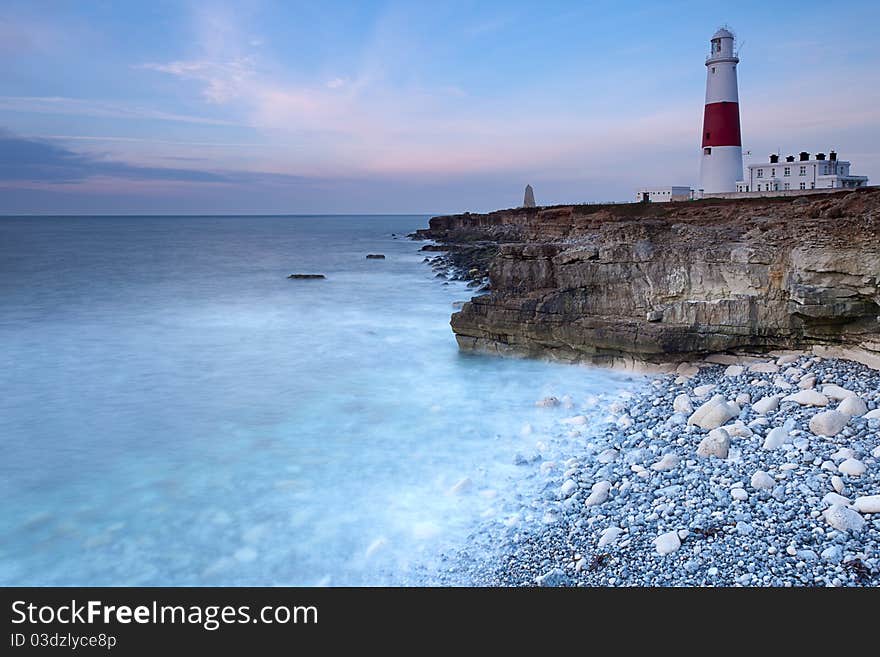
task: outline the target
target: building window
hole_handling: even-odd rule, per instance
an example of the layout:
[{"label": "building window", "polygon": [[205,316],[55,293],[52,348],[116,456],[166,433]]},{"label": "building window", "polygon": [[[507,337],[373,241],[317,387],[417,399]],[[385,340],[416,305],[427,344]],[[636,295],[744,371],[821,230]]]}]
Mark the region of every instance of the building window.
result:
[{"label": "building window", "polygon": [[711,153],[711,147],[708,147],[704,148],[704,155],[710,155]]},{"label": "building window", "polygon": [[761,184],[758,184],[757,187],[757,191],[762,191],[762,187]]},{"label": "building window", "polygon": [[799,175],[801,176],[805,176],[807,167],[805,166],[800,166],[799,169]]},{"label": "building window", "polygon": [[784,182],[784,190],[789,190],[790,188],[790,184],[786,182],[785,184]]},{"label": "building window", "polygon": [[805,190],[806,188],[805,183],[803,182],[800,183],[800,188],[801,190]]},{"label": "building window", "polygon": [[775,168],[772,168],[771,171],[770,177],[773,178],[777,177],[776,176],[776,173]]},{"label": "building window", "polygon": [[815,189],[815,182],[811,182],[811,187],[809,188],[814,189]]},{"label": "building window", "polygon": [[830,171],[830,169],[829,165],[824,165],[823,171],[824,175],[828,175]]},{"label": "building window", "polygon": [[758,178],[762,178],[763,176],[763,169],[757,169],[757,176]]},{"label": "building window", "polygon": [[789,167],[785,167],[784,170],[784,176],[790,176],[791,172],[791,168]]}]

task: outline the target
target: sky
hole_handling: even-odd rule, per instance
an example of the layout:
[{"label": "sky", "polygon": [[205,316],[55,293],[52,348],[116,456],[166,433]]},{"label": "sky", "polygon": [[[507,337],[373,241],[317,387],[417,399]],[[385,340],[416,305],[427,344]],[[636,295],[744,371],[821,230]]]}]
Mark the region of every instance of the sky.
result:
[{"label": "sky", "polygon": [[880,185],[880,50],[875,43],[880,7],[876,0],[833,2],[518,2],[249,1],[245,2],[89,2],[0,0],[0,213],[429,213],[489,210],[520,205],[525,184],[532,184],[539,204],[629,200],[640,185],[698,185],[701,127],[709,37],[723,23],[737,34],[742,62],[738,65],[743,148],[762,160],[769,152],[836,151],[857,173]]}]

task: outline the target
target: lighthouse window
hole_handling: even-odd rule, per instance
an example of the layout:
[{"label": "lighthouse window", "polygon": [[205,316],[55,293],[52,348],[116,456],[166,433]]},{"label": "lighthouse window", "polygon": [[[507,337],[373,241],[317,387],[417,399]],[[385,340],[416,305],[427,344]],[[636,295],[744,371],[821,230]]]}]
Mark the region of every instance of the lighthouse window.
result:
[{"label": "lighthouse window", "polygon": [[790,176],[791,172],[791,168],[789,167],[785,167],[784,170],[784,176]]},{"label": "lighthouse window", "polygon": [[711,70],[713,74],[716,73],[716,67],[712,67]]},{"label": "lighthouse window", "polygon": [[711,147],[708,147],[704,148],[704,155],[710,155],[711,153]]}]

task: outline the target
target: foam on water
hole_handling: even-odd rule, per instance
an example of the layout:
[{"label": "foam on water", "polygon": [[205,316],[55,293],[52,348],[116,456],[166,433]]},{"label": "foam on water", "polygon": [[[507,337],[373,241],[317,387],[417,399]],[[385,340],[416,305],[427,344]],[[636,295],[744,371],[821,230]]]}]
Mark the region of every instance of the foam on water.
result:
[{"label": "foam on water", "polygon": [[[121,218],[0,218],[0,405],[1,585],[234,585],[391,584],[427,581],[440,553],[460,547],[480,520],[511,517],[540,485],[513,457],[541,448],[560,452],[559,420],[574,411],[537,409],[534,401],[548,395],[583,397],[634,387],[639,382],[605,370],[460,354],[447,322],[454,302],[471,296],[461,283],[442,284],[422,261],[419,242],[391,238],[425,225],[425,217],[129,217]],[[289,272],[325,273],[324,281],[287,281]],[[366,253],[385,253],[387,260],[365,260]]]}]

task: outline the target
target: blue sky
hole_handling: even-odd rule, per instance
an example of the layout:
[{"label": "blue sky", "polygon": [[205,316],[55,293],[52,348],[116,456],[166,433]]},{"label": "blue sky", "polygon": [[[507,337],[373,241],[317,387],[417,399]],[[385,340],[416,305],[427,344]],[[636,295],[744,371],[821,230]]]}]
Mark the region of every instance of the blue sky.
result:
[{"label": "blue sky", "polygon": [[857,173],[880,184],[880,55],[874,32],[880,21],[880,2],[774,2],[699,3],[613,2],[221,2],[53,2],[4,0],[0,20],[0,212],[280,212],[303,213],[480,211],[519,204],[525,183],[533,184],[539,204],[628,199],[641,184],[697,184],[707,41],[719,24],[730,24],[741,42],[740,97],[744,147],[756,154],[837,149]]}]

